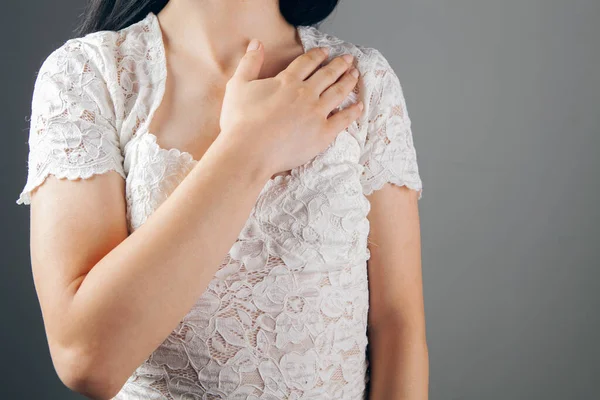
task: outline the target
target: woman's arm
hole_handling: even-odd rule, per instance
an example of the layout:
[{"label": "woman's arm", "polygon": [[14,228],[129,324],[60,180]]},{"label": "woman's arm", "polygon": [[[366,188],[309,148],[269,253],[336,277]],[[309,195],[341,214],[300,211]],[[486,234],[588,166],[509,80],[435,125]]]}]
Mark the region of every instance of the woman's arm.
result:
[{"label": "woman's arm", "polygon": [[52,176],[32,195],[31,236],[31,255],[35,284],[40,301],[52,358],[60,378],[71,389],[94,398],[111,398],[130,375],[169,334],[206,288],[240,230],[268,176],[240,156],[242,152],[217,139],[190,173],[142,226],[127,237],[124,180],[113,171],[80,181],[59,180]]},{"label": "woman's arm", "polygon": [[368,217],[370,222],[369,249],[372,257],[368,260],[368,269],[370,296],[369,319],[369,338],[371,377],[370,400],[426,400],[428,396],[429,365],[426,338],[422,284],[420,230],[417,192],[406,187],[386,183],[381,189],[373,192],[369,197],[371,204],[371,210]]}]

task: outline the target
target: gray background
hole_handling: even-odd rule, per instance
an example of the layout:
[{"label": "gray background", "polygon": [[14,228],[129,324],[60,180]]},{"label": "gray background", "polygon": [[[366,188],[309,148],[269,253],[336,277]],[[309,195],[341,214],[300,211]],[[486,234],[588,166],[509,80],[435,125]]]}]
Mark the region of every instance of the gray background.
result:
[{"label": "gray background", "polygon": [[[431,366],[431,400],[599,399],[594,380],[599,371],[598,255],[600,227],[600,0],[463,0],[445,1],[433,0],[373,1],[343,0],[337,10],[320,28],[352,42],[378,48],[391,62],[402,82],[411,119],[424,188],[421,210],[426,313]],[[5,45],[1,62],[3,139],[2,154],[2,251],[5,255],[0,286],[2,304],[0,398],[60,399],[81,398],[62,386],[52,367],[30,270],[28,207],[14,204],[25,181],[29,108],[35,73],[48,53],[70,37],[83,1],[3,1],[0,26]]]}]

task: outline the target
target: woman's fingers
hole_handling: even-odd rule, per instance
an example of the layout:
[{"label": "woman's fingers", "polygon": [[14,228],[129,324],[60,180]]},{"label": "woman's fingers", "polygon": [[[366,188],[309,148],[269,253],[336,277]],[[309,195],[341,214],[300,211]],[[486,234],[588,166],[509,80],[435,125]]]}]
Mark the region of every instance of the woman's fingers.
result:
[{"label": "woman's fingers", "polygon": [[237,77],[246,81],[256,80],[258,77],[264,61],[264,48],[261,42],[256,39],[252,39],[249,44],[243,57],[239,62],[234,74]]},{"label": "woman's fingers", "polygon": [[359,71],[354,67],[352,67],[344,73],[341,78],[322,93],[320,97],[320,103],[325,110],[329,112],[341,104],[348,95],[354,88],[358,81]]},{"label": "woman's fingers", "polygon": [[292,61],[287,68],[282,71],[278,74],[280,77],[286,75],[301,82],[311,75],[327,58],[329,53],[327,48],[316,47],[309,50]]},{"label": "woman's fingers", "polygon": [[[364,107],[362,100],[352,104],[333,114],[327,119],[326,123],[326,129],[328,136],[327,140],[333,140],[338,133],[349,126],[350,124],[360,116]],[[332,137],[328,135],[334,135]]]},{"label": "woman's fingers", "polygon": [[353,57],[349,54],[345,54],[345,55],[334,58],[331,62],[317,70],[306,82],[314,89],[316,93],[320,94],[337,81],[340,76],[352,66]]}]

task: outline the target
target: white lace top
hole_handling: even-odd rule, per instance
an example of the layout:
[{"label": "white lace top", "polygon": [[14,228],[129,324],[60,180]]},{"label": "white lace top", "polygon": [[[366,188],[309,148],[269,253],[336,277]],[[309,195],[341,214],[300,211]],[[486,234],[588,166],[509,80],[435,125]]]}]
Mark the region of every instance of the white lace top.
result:
[{"label": "white lace top", "polygon": [[[361,74],[359,83],[340,108],[362,98],[365,104],[363,116],[341,132],[328,148],[307,163],[267,181],[243,229],[207,289],[178,326],[131,376],[115,399],[362,399],[367,381],[366,333],[368,305],[367,261],[370,255],[367,245],[369,201],[366,196],[389,182],[422,192],[410,122],[399,79],[379,50],[353,44],[309,26],[297,27],[305,51],[316,46],[329,46],[331,58],[350,52]],[[141,21],[119,31],[101,31],[67,41],[47,57],[38,74],[33,95],[29,139],[28,178],[16,203],[30,205],[30,192],[52,174],[60,178],[77,179],[116,170],[126,181],[127,219],[130,233],[139,228],[185,177],[197,162],[187,151],[161,149],[147,127],[163,96],[167,65],[157,15],[150,13]]]}]

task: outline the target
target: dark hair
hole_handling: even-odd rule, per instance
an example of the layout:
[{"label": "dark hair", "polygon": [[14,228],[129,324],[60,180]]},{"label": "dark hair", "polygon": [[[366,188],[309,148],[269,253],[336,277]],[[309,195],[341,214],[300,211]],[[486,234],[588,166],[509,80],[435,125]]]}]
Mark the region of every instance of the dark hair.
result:
[{"label": "dark hair", "polygon": [[[117,31],[141,20],[150,12],[156,14],[162,10],[169,0],[90,0],[80,25],[75,31],[78,36],[83,36],[89,33],[105,30]],[[280,11],[285,19],[294,26],[303,25],[315,25],[322,21],[331,14],[338,4],[338,0],[279,0]]]}]

